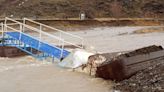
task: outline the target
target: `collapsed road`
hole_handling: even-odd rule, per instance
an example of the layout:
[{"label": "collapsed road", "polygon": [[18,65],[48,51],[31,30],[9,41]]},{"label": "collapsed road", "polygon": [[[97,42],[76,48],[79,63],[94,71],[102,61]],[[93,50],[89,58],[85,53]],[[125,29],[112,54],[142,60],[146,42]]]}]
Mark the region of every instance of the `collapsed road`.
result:
[{"label": "collapsed road", "polygon": [[161,46],[157,46],[153,45],[153,46],[146,47],[139,49],[138,49],[134,51],[119,55],[115,57],[108,61],[103,62],[101,65],[97,66],[96,75],[96,76],[101,77],[105,79],[122,80],[130,77],[138,72],[139,71],[148,68],[148,67],[153,65],[158,62],[160,62],[156,60],[164,56],[164,51],[162,47]]},{"label": "collapsed road", "polygon": [[[106,79],[110,79],[115,80],[117,81],[114,87],[114,89],[123,91],[124,92],[139,92],[143,91],[150,92],[163,92],[164,88],[164,48],[163,50],[162,46],[157,46],[153,45],[153,46],[146,47],[132,51],[124,53],[113,53],[99,54],[93,55],[89,57],[88,64],[84,67],[82,68],[88,68],[89,70],[90,75],[95,75],[93,76],[100,77]],[[20,52],[19,54],[23,54],[22,53],[22,52],[15,48],[9,47],[1,47],[2,49],[0,53],[2,54],[0,55],[9,55],[6,57],[11,57],[19,55],[18,54],[16,55],[16,52]]]},{"label": "collapsed road", "polygon": [[116,81],[116,83],[114,87],[115,90],[119,90],[122,92],[163,92],[164,90],[164,50],[161,46],[151,45],[153,46],[146,47],[132,51],[125,53],[116,53],[110,54],[112,53],[103,54],[99,54],[90,56],[89,59],[88,64],[84,67],[89,69],[89,74],[90,74],[97,77],[102,77],[100,78],[114,80]]}]

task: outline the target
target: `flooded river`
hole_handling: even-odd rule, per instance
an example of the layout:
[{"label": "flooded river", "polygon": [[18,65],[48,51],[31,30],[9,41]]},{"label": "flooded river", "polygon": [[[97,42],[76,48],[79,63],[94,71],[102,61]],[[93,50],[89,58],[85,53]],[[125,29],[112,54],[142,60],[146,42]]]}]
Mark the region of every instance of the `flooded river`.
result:
[{"label": "flooded river", "polygon": [[57,66],[56,65],[49,62],[42,61],[42,62],[37,60],[30,56],[24,56],[26,57],[10,58],[0,58],[0,92],[103,92],[110,92],[111,88],[111,84],[109,80],[108,82],[101,79],[89,77],[90,76],[80,73],[73,72],[70,70],[66,69],[62,69]]},{"label": "flooded river", "polygon": [[[72,70],[64,69],[61,68],[56,65],[58,64],[52,64],[51,62],[43,61],[39,61],[30,56],[24,56],[26,57],[8,58],[0,58],[0,92],[111,92],[113,83],[111,81],[107,81],[100,79],[91,77],[85,74],[76,72],[72,72]],[[131,32],[135,30],[142,29],[142,27],[111,27],[107,27],[103,28],[99,28],[89,29],[85,31],[71,32],[75,34],[79,35],[85,38],[89,44],[87,45],[89,46],[93,46],[97,52],[115,52],[122,51],[131,50],[145,46],[153,45],[155,44],[164,46],[163,42],[164,38],[164,33],[160,33],[138,34],[131,34]],[[50,42],[53,40],[51,39],[48,41]],[[126,34],[124,35],[118,35],[120,34]]]}]

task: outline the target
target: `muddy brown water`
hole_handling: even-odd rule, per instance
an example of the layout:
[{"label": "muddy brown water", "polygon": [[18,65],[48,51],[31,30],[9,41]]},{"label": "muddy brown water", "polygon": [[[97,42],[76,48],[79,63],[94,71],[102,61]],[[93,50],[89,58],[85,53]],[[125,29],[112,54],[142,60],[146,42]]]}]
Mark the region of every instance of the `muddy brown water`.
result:
[{"label": "muddy brown water", "polygon": [[[54,91],[59,92],[111,92],[112,83],[109,81],[105,81],[101,79],[93,78],[87,75],[80,73],[70,71],[72,70],[62,69],[54,64],[53,64],[46,62],[40,62],[31,57],[27,56],[26,57],[12,58],[13,59],[7,58],[0,58],[0,92],[50,92]],[[154,44],[159,44],[163,46],[164,46],[163,41],[164,38],[163,33],[140,34],[135,35],[131,35],[129,34],[135,30],[141,29],[141,27],[116,27],[118,28],[110,27],[104,28],[97,28],[90,30],[90,29],[86,32],[82,31],[76,32],[71,32],[74,34],[78,34],[78,35],[87,39],[88,43],[95,47],[96,51],[103,52],[103,53],[114,52],[127,51],[146,46]],[[126,32],[130,33],[126,35],[118,36],[118,34]],[[52,42],[52,40],[49,41]]]},{"label": "muddy brown water", "polygon": [[42,62],[37,60],[30,56],[24,56],[26,57],[12,58],[0,58],[0,92],[111,92],[111,89],[112,85],[111,81],[105,81],[101,79],[91,77],[88,75],[82,73],[74,72],[71,70],[59,68],[56,64],[52,64],[51,62],[42,61]]}]

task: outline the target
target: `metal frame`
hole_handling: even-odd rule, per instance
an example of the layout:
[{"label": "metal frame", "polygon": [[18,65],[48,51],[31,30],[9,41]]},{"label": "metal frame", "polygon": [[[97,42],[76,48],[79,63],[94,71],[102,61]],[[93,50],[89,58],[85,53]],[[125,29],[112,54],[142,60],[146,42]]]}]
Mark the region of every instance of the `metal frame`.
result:
[{"label": "metal frame", "polygon": [[[22,42],[21,41],[21,40],[23,34],[26,35],[28,34],[24,33],[24,28],[26,27],[32,30],[33,31],[38,32],[39,34],[39,39],[37,39],[39,42],[40,44],[42,40],[42,34],[46,35],[51,38],[56,39],[62,42],[62,48],[59,48],[55,46],[55,48],[61,51],[60,56],[61,59],[63,57],[64,45],[64,39],[62,39],[53,35],[47,33],[42,31],[42,26],[40,26],[40,30],[36,28],[30,26],[17,21],[10,18],[7,18],[6,16],[5,20],[5,24],[2,24],[1,22],[2,30],[2,38],[6,39],[7,43],[6,41],[5,45],[14,46],[22,50],[23,51],[24,51],[37,58],[42,59],[44,58],[45,60],[45,58],[50,57],[54,60],[55,56],[49,54],[44,52],[37,54],[37,55],[33,53],[33,49],[32,51],[33,48],[30,49],[32,50],[27,50],[27,47],[31,47],[26,44]],[[10,32],[18,32],[19,34],[19,39],[15,39],[9,35],[5,34]],[[11,25],[18,25],[19,27],[19,29],[14,29],[16,28],[11,27]],[[8,23],[8,21],[11,21],[15,23]],[[32,36],[28,35],[28,37],[34,38]],[[46,43],[47,44],[51,46],[53,45]],[[40,45],[37,47],[40,48]]]},{"label": "metal frame", "polygon": [[[83,49],[84,47],[84,38],[81,37],[76,35],[71,34],[67,32],[65,32],[59,29],[46,25],[32,20],[27,18],[24,18],[23,20],[23,24],[26,24],[26,22],[30,22],[36,24],[40,26],[40,30],[42,30],[43,27],[51,29],[55,31],[59,32],[59,34],[58,38],[63,39],[62,36],[62,35],[66,35],[76,39],[80,40],[81,44],[80,42],[81,46],[80,46],[74,43],[64,40],[64,44],[65,43],[72,45],[76,47],[81,48]],[[62,43],[59,39],[59,44],[63,44]],[[23,29],[25,29],[24,27]],[[54,36],[54,35],[53,34],[53,36]]]},{"label": "metal frame", "polygon": [[[46,59],[44,58],[51,57],[53,61],[55,57],[56,56],[51,55],[51,54],[39,51],[39,48],[42,46],[40,45],[44,43],[55,48],[56,49],[60,50],[60,59],[64,58],[63,57],[63,55],[66,50],[64,48],[65,43],[70,44],[74,46],[79,48],[83,48],[83,43],[84,39],[80,37],[63,31],[40,23],[26,18],[24,18],[23,23],[7,17],[6,16],[4,24],[2,23],[1,22],[2,37],[6,42],[3,44],[9,46],[14,46],[37,58],[42,59]],[[25,36],[26,36],[36,40],[39,42],[38,47],[34,49],[38,50],[39,54],[33,53],[33,49],[35,48],[32,48],[33,46],[32,47],[24,42],[22,42],[22,37]],[[61,48],[57,47],[53,45],[42,41],[42,35],[46,35],[46,36],[51,38],[49,39],[55,39],[59,41],[61,45]],[[63,34],[73,37],[73,38],[81,40],[81,42],[82,46],[77,45],[77,44],[66,41],[62,38],[62,34]],[[60,32],[60,35],[58,36],[53,35],[43,31],[42,30],[43,27],[49,28],[56,31]],[[25,33],[25,28],[27,28],[33,31],[38,33],[39,34],[39,38],[36,38],[32,36]],[[40,26],[39,29],[26,24],[27,21],[37,24]],[[16,37],[18,38],[13,38],[12,33],[13,32],[17,32],[19,36]],[[13,26],[14,25],[18,25],[18,29],[17,29],[11,26]],[[12,23],[8,23],[8,21],[14,22]],[[11,33],[12,35],[8,34]],[[26,49],[29,48],[31,49]]]}]

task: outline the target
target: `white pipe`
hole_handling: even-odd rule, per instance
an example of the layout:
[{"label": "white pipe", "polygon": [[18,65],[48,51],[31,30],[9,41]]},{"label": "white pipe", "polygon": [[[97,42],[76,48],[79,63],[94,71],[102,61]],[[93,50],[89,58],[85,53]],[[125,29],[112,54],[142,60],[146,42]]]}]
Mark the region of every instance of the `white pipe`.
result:
[{"label": "white pipe", "polygon": [[11,26],[16,25],[20,25],[17,23],[8,23],[10,24],[5,24]]}]

